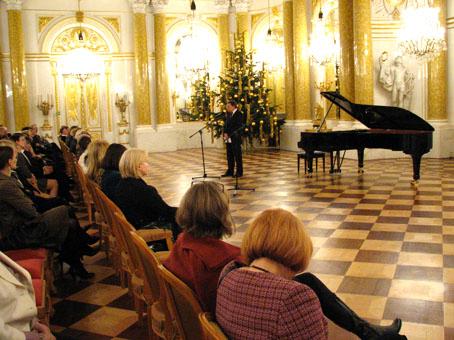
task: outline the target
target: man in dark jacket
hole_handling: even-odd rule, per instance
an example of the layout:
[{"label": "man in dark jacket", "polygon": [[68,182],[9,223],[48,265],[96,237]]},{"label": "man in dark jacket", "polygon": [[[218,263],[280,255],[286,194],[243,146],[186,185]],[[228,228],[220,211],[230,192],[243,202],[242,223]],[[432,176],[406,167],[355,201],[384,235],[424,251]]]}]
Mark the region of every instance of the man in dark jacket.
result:
[{"label": "man in dark jacket", "polygon": [[[242,151],[241,147],[242,141],[241,137],[243,122],[241,113],[238,109],[238,104],[232,100],[227,103],[226,107],[227,113],[224,128],[223,138],[227,148],[227,154],[228,170],[222,175],[223,177],[232,176],[241,177],[243,176],[242,155]],[[235,165],[236,163],[236,173],[234,173]]]}]

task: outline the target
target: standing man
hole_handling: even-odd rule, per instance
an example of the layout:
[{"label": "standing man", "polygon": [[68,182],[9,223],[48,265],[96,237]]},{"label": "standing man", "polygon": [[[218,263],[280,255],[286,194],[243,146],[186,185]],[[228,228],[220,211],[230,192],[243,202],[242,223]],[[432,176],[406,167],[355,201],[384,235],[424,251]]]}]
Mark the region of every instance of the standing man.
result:
[{"label": "standing man", "polygon": [[[240,111],[238,111],[238,105],[234,100],[230,100],[226,106],[227,113],[224,128],[223,138],[227,148],[227,155],[228,169],[222,177],[232,176],[237,177],[243,177],[242,155],[242,151],[241,147],[242,141],[241,137],[243,121],[242,120],[242,115]],[[236,174],[234,172],[236,162]]]}]

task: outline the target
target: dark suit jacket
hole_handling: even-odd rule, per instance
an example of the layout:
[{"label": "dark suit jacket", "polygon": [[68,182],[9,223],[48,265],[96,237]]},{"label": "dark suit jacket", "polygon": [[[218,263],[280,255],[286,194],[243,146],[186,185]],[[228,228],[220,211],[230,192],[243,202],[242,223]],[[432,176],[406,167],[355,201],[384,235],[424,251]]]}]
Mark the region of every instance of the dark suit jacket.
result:
[{"label": "dark suit jacket", "polygon": [[26,157],[23,152],[19,152],[17,156],[17,160],[16,171],[21,181],[31,178],[33,173],[32,168],[31,161],[29,158],[28,161]]},{"label": "dark suit jacket", "polygon": [[232,143],[236,142],[241,141],[241,139],[242,131],[237,130],[241,128],[243,124],[242,113],[238,110],[236,110],[234,114],[229,118],[229,116],[228,115],[224,126],[224,133],[227,133],[232,140]]},{"label": "dark suit jacket", "polygon": [[108,198],[115,202],[115,191],[117,186],[121,179],[121,176],[119,171],[113,170],[105,170],[102,175],[101,180],[101,188]]},{"label": "dark suit jacket", "polygon": [[8,235],[12,229],[22,225],[26,222],[38,216],[38,213],[35,208],[32,201],[26,196],[19,186],[15,178],[0,174],[0,238]]},{"label": "dark suit jacket", "polygon": [[169,206],[162,198],[154,187],[147,184],[144,180],[136,178],[122,178],[119,182],[115,190],[114,201],[122,211],[128,220],[135,228],[139,229],[153,222],[161,221],[165,221],[174,223],[177,208]]}]

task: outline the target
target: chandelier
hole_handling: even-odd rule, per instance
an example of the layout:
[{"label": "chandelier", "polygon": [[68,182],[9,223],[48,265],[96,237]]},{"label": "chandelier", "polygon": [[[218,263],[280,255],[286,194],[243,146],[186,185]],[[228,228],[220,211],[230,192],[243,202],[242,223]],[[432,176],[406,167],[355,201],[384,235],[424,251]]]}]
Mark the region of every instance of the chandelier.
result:
[{"label": "chandelier", "polygon": [[405,9],[401,14],[401,27],[399,33],[399,47],[407,54],[414,57],[419,60],[424,62],[429,61],[439,55],[442,51],[446,49],[445,30],[440,24],[439,16],[440,8],[429,7],[429,3],[419,7]]},{"label": "chandelier", "polygon": [[74,77],[82,81],[84,81],[97,75],[101,74],[104,66],[102,60],[95,54],[85,48],[76,48],[65,55],[61,57],[58,63],[60,73],[63,75]]},{"label": "chandelier", "polygon": [[320,8],[318,19],[315,21],[313,30],[310,35],[310,42],[309,51],[311,56],[311,60],[316,63],[322,66],[326,64],[331,63],[335,60],[337,52],[337,46],[335,37],[333,33],[328,30],[323,19],[323,13]]}]

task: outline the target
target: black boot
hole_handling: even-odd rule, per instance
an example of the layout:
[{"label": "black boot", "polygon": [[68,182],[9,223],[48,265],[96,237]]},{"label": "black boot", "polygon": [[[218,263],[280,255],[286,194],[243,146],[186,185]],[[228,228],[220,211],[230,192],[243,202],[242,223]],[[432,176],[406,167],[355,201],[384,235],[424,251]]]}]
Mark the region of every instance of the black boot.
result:
[{"label": "black boot", "polygon": [[373,325],[360,317],[352,310],[332,292],[317,277],[310,273],[303,273],[294,278],[295,281],[305,284],[313,290],[319,299],[322,310],[325,316],[340,327],[355,334],[363,340],[405,339],[405,337],[398,335],[402,324],[401,320],[397,319],[389,326],[385,326]]}]

